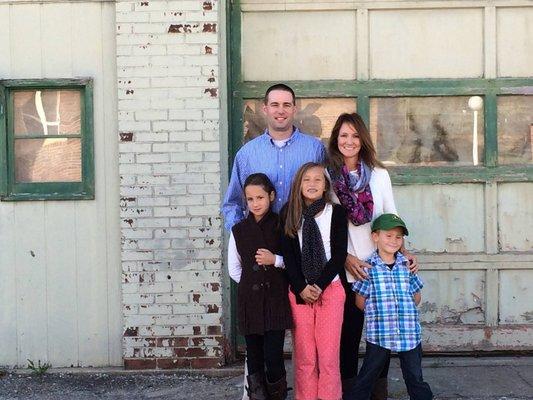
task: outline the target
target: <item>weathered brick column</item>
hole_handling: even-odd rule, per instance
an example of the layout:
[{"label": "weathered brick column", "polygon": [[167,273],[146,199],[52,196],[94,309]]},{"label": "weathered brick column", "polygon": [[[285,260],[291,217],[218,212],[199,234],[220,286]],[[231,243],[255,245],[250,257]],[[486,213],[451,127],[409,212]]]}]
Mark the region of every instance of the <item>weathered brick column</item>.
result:
[{"label": "weathered brick column", "polygon": [[219,214],[220,192],[220,167],[218,75],[219,71],[217,23],[217,0],[157,1],[120,1],[116,2],[117,34],[118,106],[120,153],[124,330],[124,361],[126,368],[214,367],[222,364],[224,343],[222,322],[221,273],[221,255],[222,229]]}]

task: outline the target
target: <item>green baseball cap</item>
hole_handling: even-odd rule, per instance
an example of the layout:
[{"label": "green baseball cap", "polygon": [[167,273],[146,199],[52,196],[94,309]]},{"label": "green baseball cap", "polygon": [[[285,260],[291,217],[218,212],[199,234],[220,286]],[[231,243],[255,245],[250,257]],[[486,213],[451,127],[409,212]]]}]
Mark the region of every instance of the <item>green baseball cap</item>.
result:
[{"label": "green baseball cap", "polygon": [[391,213],[386,213],[388,214],[383,214],[374,220],[371,228],[372,232],[379,230],[389,230],[394,228],[399,227],[403,228],[404,233],[407,237],[408,231],[404,222],[400,217],[396,215]]}]

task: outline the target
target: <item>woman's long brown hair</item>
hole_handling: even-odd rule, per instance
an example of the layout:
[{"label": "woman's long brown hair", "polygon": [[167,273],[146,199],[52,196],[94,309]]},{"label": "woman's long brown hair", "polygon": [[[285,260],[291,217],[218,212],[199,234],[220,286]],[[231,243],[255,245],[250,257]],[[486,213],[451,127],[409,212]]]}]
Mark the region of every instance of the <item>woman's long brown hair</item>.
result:
[{"label": "woman's long brown hair", "polygon": [[[286,235],[292,238],[296,237],[298,230],[301,226],[303,211],[305,207],[305,202],[301,191],[303,175],[312,168],[320,168],[324,171],[324,165],[319,163],[309,162],[300,167],[292,181],[290,193],[288,202],[286,206],[284,231]],[[323,196],[326,202],[330,202],[329,193],[330,182],[324,174],[326,184]]]},{"label": "woman's long brown hair", "polygon": [[338,118],[332,130],[331,136],[329,140],[328,148],[329,158],[329,165],[335,172],[339,173],[344,164],[344,158],[338,147],[338,139],[341,127],[345,123],[349,124],[359,135],[361,146],[358,157],[368,165],[372,169],[376,167],[386,168],[377,158],[375,147],[371,139],[370,134],[362,118],[356,113],[343,113]]}]

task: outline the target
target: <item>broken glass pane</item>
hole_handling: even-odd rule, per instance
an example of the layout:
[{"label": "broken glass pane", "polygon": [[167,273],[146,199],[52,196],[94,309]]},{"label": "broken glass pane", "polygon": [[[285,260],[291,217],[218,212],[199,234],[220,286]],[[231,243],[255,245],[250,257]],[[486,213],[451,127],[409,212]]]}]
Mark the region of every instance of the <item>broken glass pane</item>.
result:
[{"label": "broken glass pane", "polygon": [[500,164],[533,164],[533,96],[499,96],[497,104],[498,108],[498,151]]},{"label": "broken glass pane", "polygon": [[483,100],[476,96],[449,96],[445,97],[433,97],[371,98],[370,103],[370,132],[378,153],[378,158],[387,165],[414,165],[433,166],[456,165],[479,165],[483,163],[484,135]]},{"label": "broken glass pane", "polygon": [[[305,98],[303,99],[297,99],[296,103],[298,110],[295,116],[295,124],[301,131],[320,138],[324,140],[329,137],[336,120],[342,112],[356,112],[356,99],[352,98]],[[263,133],[266,127],[266,122],[262,107],[263,107],[263,99],[252,99],[244,101],[243,119],[244,123],[243,137],[245,142],[254,138]]]},{"label": "broken glass pane", "polygon": [[53,135],[79,135],[81,132],[81,92],[78,90],[24,90],[13,92],[14,114],[14,132],[16,137],[42,135],[46,136]]},{"label": "broken glass pane", "polygon": [[15,139],[15,178],[16,182],[81,182],[81,139],[77,138],[68,139],[66,138],[48,138],[44,139]]}]

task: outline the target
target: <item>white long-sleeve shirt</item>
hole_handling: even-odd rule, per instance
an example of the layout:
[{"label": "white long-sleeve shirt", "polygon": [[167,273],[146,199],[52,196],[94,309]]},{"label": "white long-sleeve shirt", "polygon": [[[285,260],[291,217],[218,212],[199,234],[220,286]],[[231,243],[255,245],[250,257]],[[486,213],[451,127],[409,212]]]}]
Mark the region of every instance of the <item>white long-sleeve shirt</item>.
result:
[{"label": "white long-sleeve shirt", "polygon": [[[376,167],[372,172],[369,184],[372,194],[374,204],[372,221],[384,213],[392,213],[397,214],[390,177],[386,169]],[[370,257],[375,250],[375,245],[371,237],[371,226],[372,222],[357,226],[349,221],[348,226],[348,242],[347,253],[353,255],[363,261]],[[332,202],[340,205],[340,201],[332,189],[330,191]]]},{"label": "white long-sleeve shirt", "polygon": [[[230,276],[235,282],[239,283],[241,278],[242,272],[242,260],[240,255],[238,252],[233,232],[231,232],[228,245],[228,271]],[[274,266],[277,268],[285,268],[285,267],[282,255],[275,255],[276,260]]]}]

